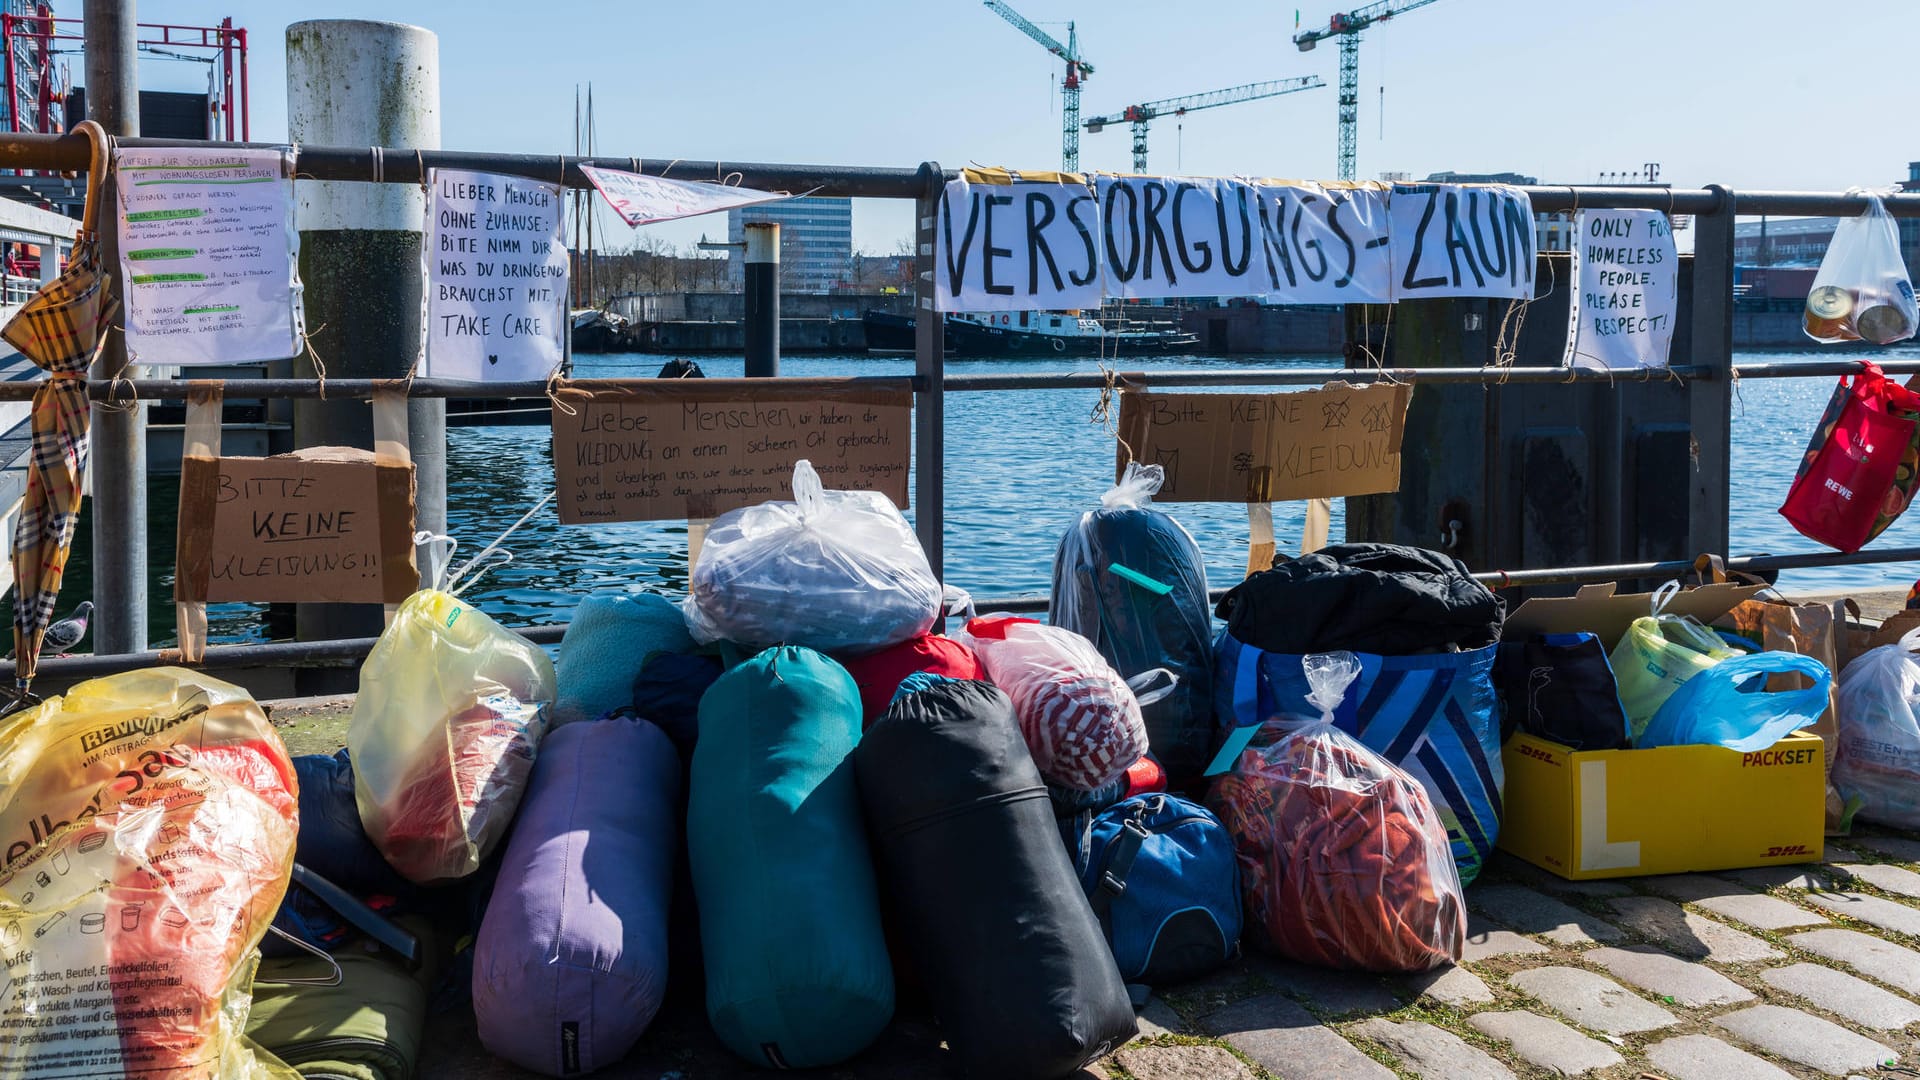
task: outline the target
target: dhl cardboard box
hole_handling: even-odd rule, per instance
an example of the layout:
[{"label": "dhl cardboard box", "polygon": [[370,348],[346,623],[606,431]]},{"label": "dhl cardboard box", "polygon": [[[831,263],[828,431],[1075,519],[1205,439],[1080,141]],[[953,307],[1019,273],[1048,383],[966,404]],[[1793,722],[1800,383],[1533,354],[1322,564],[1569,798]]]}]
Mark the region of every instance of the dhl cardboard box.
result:
[{"label": "dhl cardboard box", "polygon": [[1503,757],[1506,779],[1499,848],[1566,878],[1574,880],[1738,868],[1816,861],[1822,857],[1825,787],[1822,739],[1798,731],[1763,751],[1744,753],[1717,746],[1676,746],[1647,749],[1580,752],[1527,734],[1517,734],[1506,744]]}]

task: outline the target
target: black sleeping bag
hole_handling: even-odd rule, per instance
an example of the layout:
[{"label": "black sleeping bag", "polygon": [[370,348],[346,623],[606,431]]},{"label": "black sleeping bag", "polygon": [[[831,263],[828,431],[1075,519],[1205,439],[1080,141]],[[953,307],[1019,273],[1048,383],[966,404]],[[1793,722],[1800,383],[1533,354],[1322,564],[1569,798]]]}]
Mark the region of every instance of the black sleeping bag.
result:
[{"label": "black sleeping bag", "polygon": [[968,1075],[999,1080],[1048,1080],[1065,1076],[1122,1044],[1137,1031],[1126,987],[1060,840],[1050,799],[1020,733],[1008,697],[985,682],[948,681],[900,698],[866,734],[851,755],[880,872],[881,891],[891,900],[947,1040]]}]

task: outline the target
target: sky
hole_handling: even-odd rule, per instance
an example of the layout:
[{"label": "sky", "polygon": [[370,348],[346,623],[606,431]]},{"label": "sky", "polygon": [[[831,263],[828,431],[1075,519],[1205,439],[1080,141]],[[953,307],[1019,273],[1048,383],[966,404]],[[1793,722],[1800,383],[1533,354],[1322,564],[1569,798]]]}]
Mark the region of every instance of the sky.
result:
[{"label": "sky", "polygon": [[[250,33],[254,139],[286,138],[284,35],[288,23],[315,18],[368,18],[413,23],[439,35],[444,148],[481,151],[572,152],[575,87],[593,86],[599,152],[610,156],[914,167],[923,160],[1057,169],[1061,154],[1060,62],[975,0],[847,0],[810,4],[756,0],[550,0],[537,6],[465,0],[139,0],[141,21],[212,25],[229,14]],[[1517,171],[1550,183],[1588,183],[1658,161],[1663,182],[1756,189],[1836,189],[1893,184],[1920,155],[1912,109],[1920,83],[1911,48],[1920,37],[1920,1],[1889,0],[1858,20],[1797,0],[1441,0],[1366,31],[1360,49],[1359,174]],[[1326,87],[1157,121],[1150,136],[1150,172],[1329,179],[1336,174],[1337,41],[1303,54],[1293,45],[1295,6],[1221,0],[1009,0],[1021,13],[1064,41],[1067,19],[1076,20],[1083,55],[1095,66],[1081,97],[1085,116],[1118,112],[1127,105],[1266,80],[1319,74]],[[910,233],[907,203],[863,200],[855,204],[855,248],[891,254]],[[1129,131],[1124,124],[1082,137],[1082,168],[1131,171]],[[203,89],[203,66],[154,58],[141,64],[145,88]],[[642,227],[676,246],[726,229],[712,218]],[[602,218],[603,249],[640,239],[638,232]],[[1300,7],[1303,26],[1323,25],[1334,7]],[[79,15],[79,0],[55,0],[56,15]]]}]

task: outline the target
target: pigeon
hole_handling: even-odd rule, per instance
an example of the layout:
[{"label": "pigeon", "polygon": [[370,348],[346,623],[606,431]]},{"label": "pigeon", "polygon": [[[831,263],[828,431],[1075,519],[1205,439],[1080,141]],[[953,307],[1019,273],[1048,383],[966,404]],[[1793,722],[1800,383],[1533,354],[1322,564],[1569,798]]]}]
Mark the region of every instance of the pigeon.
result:
[{"label": "pigeon", "polygon": [[49,627],[44,635],[41,652],[57,654],[67,652],[79,644],[87,633],[89,616],[93,608],[92,601],[82,601],[68,618],[54,623]]}]

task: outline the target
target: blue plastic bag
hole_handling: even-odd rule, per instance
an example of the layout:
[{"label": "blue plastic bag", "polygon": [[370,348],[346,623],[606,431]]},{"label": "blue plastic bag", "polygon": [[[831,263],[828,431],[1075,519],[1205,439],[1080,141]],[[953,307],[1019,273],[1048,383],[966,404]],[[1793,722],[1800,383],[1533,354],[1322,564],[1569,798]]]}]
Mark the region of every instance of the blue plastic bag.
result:
[{"label": "blue plastic bag", "polygon": [[[1784,652],[1764,652],[1724,660],[1690,678],[1672,693],[1634,742],[1637,749],[1679,745],[1719,745],[1744,753],[1766,748],[1797,729],[1815,723],[1829,703],[1831,675],[1823,664],[1812,658]],[[1813,684],[1803,689],[1767,691],[1768,677],[1777,674],[1801,674]]]}]

